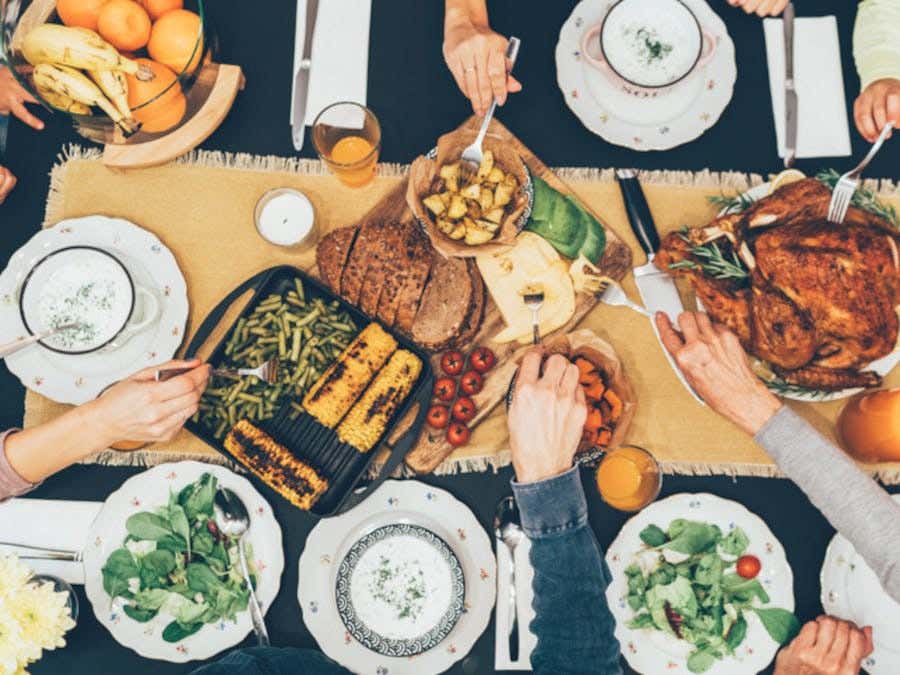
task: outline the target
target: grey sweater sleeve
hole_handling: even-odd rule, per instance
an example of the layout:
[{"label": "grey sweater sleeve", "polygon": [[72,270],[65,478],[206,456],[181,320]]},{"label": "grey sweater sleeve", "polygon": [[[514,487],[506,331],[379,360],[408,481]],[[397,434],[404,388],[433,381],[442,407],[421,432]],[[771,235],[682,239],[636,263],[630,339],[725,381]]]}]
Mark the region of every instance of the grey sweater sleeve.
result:
[{"label": "grey sweater sleeve", "polygon": [[900,507],[878,483],[861,471],[845,453],[825,438],[788,407],[784,405],[758,433],[755,439],[775,461],[784,474],[797,484],[837,531],[850,541],[877,576],[886,592],[900,602]]}]

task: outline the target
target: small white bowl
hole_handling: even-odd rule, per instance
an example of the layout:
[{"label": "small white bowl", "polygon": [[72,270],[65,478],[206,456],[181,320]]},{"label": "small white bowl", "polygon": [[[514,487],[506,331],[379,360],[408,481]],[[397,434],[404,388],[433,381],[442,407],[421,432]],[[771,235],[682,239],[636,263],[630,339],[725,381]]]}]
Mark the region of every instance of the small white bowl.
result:
[{"label": "small white bowl", "polygon": [[278,188],[269,191],[262,195],[256,204],[254,218],[257,231],[263,239],[272,244],[281,247],[301,250],[305,250],[315,245],[318,238],[318,231],[313,204],[305,194],[293,188]]}]

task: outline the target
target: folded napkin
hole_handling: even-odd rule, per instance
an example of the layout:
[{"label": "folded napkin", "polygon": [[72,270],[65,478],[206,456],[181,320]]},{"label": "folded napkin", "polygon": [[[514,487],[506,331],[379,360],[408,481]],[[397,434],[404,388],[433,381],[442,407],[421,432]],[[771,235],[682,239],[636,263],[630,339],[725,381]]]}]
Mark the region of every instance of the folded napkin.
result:
[{"label": "folded napkin", "polygon": [[[84,548],[90,528],[102,506],[102,502],[76,501],[16,498],[0,504],[0,542],[13,542],[18,544],[73,551],[79,551]],[[84,573],[82,563],[47,560],[23,560],[36,574],[47,574],[59,577],[71,583],[84,584]],[[17,553],[21,556],[35,554],[15,547],[0,544],[0,553]]]},{"label": "folded napkin", "polygon": [[[811,18],[797,18],[794,23],[794,71],[798,102],[797,158],[849,156],[851,150],[836,19],[832,16]],[[785,69],[783,23],[781,19],[765,19],[763,23],[765,36],[770,85],[779,156],[785,157],[785,134],[784,91]]]},{"label": "folded napkin", "polygon": [[[305,124],[311,126],[321,110],[334,102],[351,101],[366,105],[367,95],[368,53],[371,10],[371,0],[319,0],[310,58],[311,65],[309,79]],[[296,73],[303,55],[294,51],[294,72]],[[298,25],[298,31],[305,31],[305,26]]]},{"label": "folded napkin", "polygon": [[509,659],[509,635],[510,617],[508,612],[509,582],[509,555],[507,547],[501,543],[497,542],[497,558],[498,582],[496,611],[495,670],[531,670],[530,657],[537,643],[535,635],[529,630],[529,626],[535,615],[532,603],[534,595],[532,585],[534,571],[529,560],[530,542],[525,538],[516,548],[515,553],[519,643],[519,659],[514,662]]}]

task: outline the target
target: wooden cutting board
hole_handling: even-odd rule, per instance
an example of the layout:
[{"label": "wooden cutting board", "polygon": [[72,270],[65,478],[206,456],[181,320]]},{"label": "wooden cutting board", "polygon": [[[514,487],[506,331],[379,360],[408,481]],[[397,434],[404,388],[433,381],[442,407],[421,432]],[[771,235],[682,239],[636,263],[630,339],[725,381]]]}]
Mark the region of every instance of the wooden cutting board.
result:
[{"label": "wooden cutting board", "polygon": [[[495,344],[490,339],[504,328],[505,324],[496,305],[489,296],[486,303],[484,321],[471,345],[489,346],[497,355],[497,364],[486,377],[484,390],[472,398],[478,406],[478,413],[468,426],[474,427],[490,413],[505,397],[510,381],[518,366],[512,356],[523,347],[518,343]],[[453,447],[445,440],[444,431],[436,431],[426,426],[417,445],[406,457],[406,464],[417,473],[430,473],[453,451]],[[488,133],[512,145],[519,153],[533,175],[539,176],[555,189],[564,194],[569,194],[573,191],[503,125],[494,118]],[[414,218],[406,203],[407,181],[403,181],[368,212],[357,224],[388,220],[406,222]],[[606,236],[606,249],[599,266],[606,275],[619,280],[632,268],[631,251],[612,230],[604,225]],[[570,332],[597,303],[596,297],[580,293],[576,298],[575,312],[570,321],[551,335]],[[459,129],[476,133],[482,119],[472,116]],[[435,373],[440,373],[440,353],[431,357]],[[406,428],[405,419],[398,428]]]}]

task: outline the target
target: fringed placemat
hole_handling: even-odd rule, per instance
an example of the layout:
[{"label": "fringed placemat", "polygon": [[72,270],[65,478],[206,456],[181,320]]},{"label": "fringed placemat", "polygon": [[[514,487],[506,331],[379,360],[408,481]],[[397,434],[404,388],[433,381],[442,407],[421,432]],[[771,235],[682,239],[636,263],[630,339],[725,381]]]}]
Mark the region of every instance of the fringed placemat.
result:
[{"label": "fringed placemat", "polygon": [[[236,284],[260,270],[280,263],[312,268],[314,253],[294,254],[264,243],[254,230],[253,209],[258,198],[270,188],[289,186],[302,190],[312,199],[319,224],[326,230],[354,222],[402,179],[407,166],[381,163],[378,177],[366,187],[351,189],[340,184],[320,162],[302,159],[196,151],[167,166],[124,172],[108,169],[99,160],[99,150],[70,146],[52,171],[45,227],[64,219],[98,213],[125,218],[155,233],[174,253],[187,280],[191,307],[188,334]],[[637,394],[637,410],[627,440],[654,452],[666,473],[777,476],[777,469],[762,449],[728,422],[696,402],[685,392],[666,360],[647,320],[626,308],[597,307],[582,323],[615,346]],[[762,176],[731,172],[651,171],[640,174],[660,232],[708,221],[718,209],[707,200],[710,196],[740,192],[763,181]],[[553,170],[635,250],[635,261],[644,260],[629,227],[612,169],[561,168]],[[504,411],[499,409],[475,430],[470,445],[455,452],[436,471],[442,474],[492,470],[510,463]],[[151,465],[185,458],[224,463],[223,457],[186,431],[172,442],[131,452],[104,451],[88,460],[99,464]],[[834,423],[844,401],[789,404],[832,439]],[[28,390],[25,403],[25,426],[34,426],[59,414],[66,408]],[[869,181],[868,186],[900,209],[900,187],[889,181]],[[864,467],[885,482],[900,483],[900,463]],[[887,377],[886,386],[900,386],[900,369]],[[623,283],[630,296],[638,297],[630,276]],[[221,333],[208,340],[208,348],[215,344]],[[221,331],[229,325],[231,317],[225,316]]]}]

